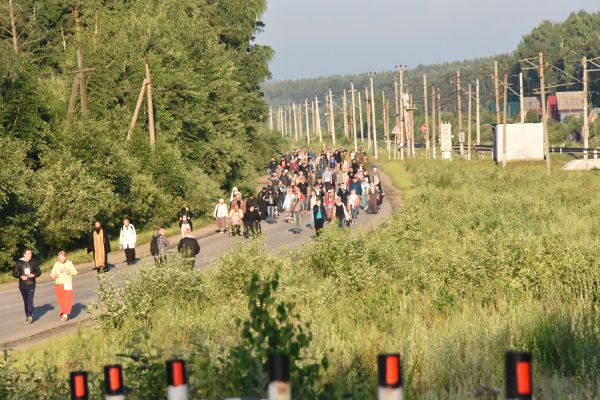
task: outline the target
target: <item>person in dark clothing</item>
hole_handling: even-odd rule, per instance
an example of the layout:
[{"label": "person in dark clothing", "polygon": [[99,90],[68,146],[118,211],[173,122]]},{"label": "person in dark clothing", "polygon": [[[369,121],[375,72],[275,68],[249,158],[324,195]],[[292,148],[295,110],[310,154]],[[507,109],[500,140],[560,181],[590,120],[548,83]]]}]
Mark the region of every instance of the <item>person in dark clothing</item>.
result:
[{"label": "person in dark clothing", "polygon": [[338,190],[336,194],[337,196],[341,198],[343,204],[347,204],[347,200],[349,195],[348,189],[347,191],[345,184],[344,185],[343,183],[338,185]]},{"label": "person in dark clothing", "polygon": [[88,237],[87,253],[93,253],[96,272],[104,272],[108,271],[108,266],[107,257],[111,250],[109,235],[104,231],[100,222],[96,221],[94,224],[94,228]]},{"label": "person in dark clothing", "polygon": [[181,239],[177,247],[177,249],[182,255],[185,260],[189,262],[192,268],[194,268],[196,256],[200,253],[201,248],[197,240],[192,236],[192,232],[190,229],[186,229],[184,238]]},{"label": "person in dark clothing", "polygon": [[277,168],[277,163],[275,159],[275,157],[272,157],[268,165],[268,168],[270,172],[270,174],[274,174],[276,172]]},{"label": "person in dark clothing", "polygon": [[316,196],[316,203],[313,207],[312,213],[313,211],[314,223],[315,233],[318,238],[322,229],[327,218],[326,210],[322,202],[321,197]]},{"label": "person in dark clothing", "polygon": [[26,249],[23,254],[22,258],[18,260],[13,268],[12,274],[14,278],[19,279],[19,289],[23,299],[26,318],[25,323],[31,324],[33,322],[34,304],[34,299],[36,284],[36,278],[42,275],[38,261],[32,259],[32,250]]},{"label": "person in dark clothing", "polygon": [[253,237],[260,235],[261,231],[260,224],[260,215],[257,208],[253,206],[247,207],[247,211],[244,215],[243,219],[246,229],[245,236],[246,238]]},{"label": "person in dark clothing", "polygon": [[178,213],[179,223],[180,231],[181,229],[182,238],[185,237],[185,231],[188,229],[193,232],[193,224],[192,220],[194,216],[191,210],[187,206],[183,206]]}]

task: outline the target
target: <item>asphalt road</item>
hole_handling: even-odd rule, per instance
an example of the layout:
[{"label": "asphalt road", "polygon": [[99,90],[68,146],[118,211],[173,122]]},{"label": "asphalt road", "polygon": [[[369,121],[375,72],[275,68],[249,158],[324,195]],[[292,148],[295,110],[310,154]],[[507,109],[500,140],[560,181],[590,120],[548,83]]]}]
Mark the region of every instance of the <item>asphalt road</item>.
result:
[{"label": "asphalt road", "polygon": [[[59,308],[56,300],[52,281],[38,282],[35,297],[34,323],[30,325],[24,324],[25,319],[21,295],[16,285],[6,285],[0,288],[0,343],[13,347],[22,347],[25,343],[54,334],[69,328],[74,328],[81,322],[88,320],[90,316],[86,309],[89,304],[96,299],[97,273],[91,270],[90,265],[78,266],[79,275],[74,278],[74,306],[68,322],[59,321]],[[313,240],[314,231],[306,226],[310,221],[310,214],[302,217],[303,231],[297,236],[288,231],[292,224],[284,223],[282,216],[277,224],[262,223],[263,233],[267,238],[267,246],[271,249],[292,249]],[[225,234],[215,234],[213,226],[195,232],[200,238],[201,251],[197,258],[195,267],[200,271],[209,267],[211,261],[230,249],[244,238],[232,238]],[[382,222],[391,214],[392,208],[389,201],[384,201],[379,214],[371,215],[361,212],[357,224],[366,227]],[[109,263],[116,264],[108,274],[114,275],[116,280],[120,280],[122,276],[135,270],[137,266],[125,266],[122,252],[109,254]],[[386,185],[387,177],[381,177],[388,197],[391,193]],[[152,262],[148,257],[137,263]],[[140,255],[147,254],[147,249],[140,249]],[[178,238],[170,238],[171,244],[175,244]]]}]

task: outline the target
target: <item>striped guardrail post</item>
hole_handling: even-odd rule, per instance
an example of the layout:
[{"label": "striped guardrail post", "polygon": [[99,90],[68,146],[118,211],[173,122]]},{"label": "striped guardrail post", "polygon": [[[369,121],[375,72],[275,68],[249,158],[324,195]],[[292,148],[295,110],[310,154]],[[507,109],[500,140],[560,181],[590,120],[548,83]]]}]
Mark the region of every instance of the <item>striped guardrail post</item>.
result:
[{"label": "striped guardrail post", "polygon": [[88,400],[89,396],[88,377],[87,372],[80,371],[70,372],[70,396],[71,400]]},{"label": "striped guardrail post", "polygon": [[401,364],[399,354],[380,354],[378,357],[378,387],[377,396],[378,400],[403,400],[403,384]]},{"label": "striped guardrail post", "polygon": [[188,390],[185,364],[184,360],[176,359],[167,362],[166,366],[167,370],[167,400],[188,400]]},{"label": "striped guardrail post", "polygon": [[123,380],[122,367],[119,365],[109,365],[104,367],[104,378],[105,400],[125,400],[125,396]]},{"label": "striped guardrail post", "polygon": [[527,400],[532,399],[532,394],[533,390],[532,383],[532,358],[531,353],[521,352],[507,352],[505,362],[506,382],[506,400]]},{"label": "striped guardrail post", "polygon": [[290,364],[289,357],[285,354],[278,354],[270,354],[268,359],[269,375],[268,396],[268,400],[291,400]]}]

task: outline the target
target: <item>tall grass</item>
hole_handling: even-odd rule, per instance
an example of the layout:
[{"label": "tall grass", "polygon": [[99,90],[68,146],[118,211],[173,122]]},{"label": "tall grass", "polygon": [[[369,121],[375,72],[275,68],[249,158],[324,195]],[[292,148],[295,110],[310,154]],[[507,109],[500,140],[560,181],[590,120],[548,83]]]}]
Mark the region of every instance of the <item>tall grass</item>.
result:
[{"label": "tall grass", "polygon": [[503,386],[503,353],[510,348],[534,352],[536,396],[543,399],[596,398],[600,396],[600,302],[600,263],[597,259],[600,199],[595,189],[600,183],[599,172],[556,172],[548,178],[543,164],[515,164],[504,170],[484,162],[437,163],[416,160],[384,167],[406,191],[403,210],[374,231],[355,230],[342,234],[335,228],[327,229],[317,241],[290,253],[268,251],[260,240],[236,249],[218,259],[198,281],[189,271],[176,278],[149,267],[118,297],[104,296],[105,303],[121,302],[115,320],[105,309],[103,322],[72,336],[54,339],[42,348],[17,354],[17,370],[31,364],[56,366],[63,382],[69,369],[80,368],[98,371],[104,363],[124,360],[116,356],[139,348],[161,360],[173,354],[192,356],[194,386],[202,395],[215,395],[205,372],[208,361],[224,357],[241,340],[236,318],[248,318],[246,289],[254,272],[266,279],[279,273],[278,300],[293,302],[303,322],[310,322],[313,339],[307,351],[307,360],[318,361],[326,354],[330,366],[320,374],[321,398],[373,399],[375,383],[375,355],[380,352],[400,351],[406,375],[407,399],[500,398]]}]

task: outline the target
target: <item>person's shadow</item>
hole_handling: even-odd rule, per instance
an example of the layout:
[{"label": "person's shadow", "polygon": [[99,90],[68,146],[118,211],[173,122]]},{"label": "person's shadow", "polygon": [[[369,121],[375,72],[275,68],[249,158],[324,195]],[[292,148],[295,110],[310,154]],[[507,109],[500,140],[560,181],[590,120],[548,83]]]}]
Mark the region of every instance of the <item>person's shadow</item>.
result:
[{"label": "person's shadow", "polygon": [[38,320],[50,311],[54,310],[55,308],[53,305],[49,304],[45,304],[43,305],[35,308],[34,312],[33,319],[34,322]]},{"label": "person's shadow", "polygon": [[69,314],[69,319],[73,319],[77,317],[81,314],[81,312],[87,309],[87,306],[83,304],[79,303],[77,303],[73,305],[71,312],[71,314]]}]

